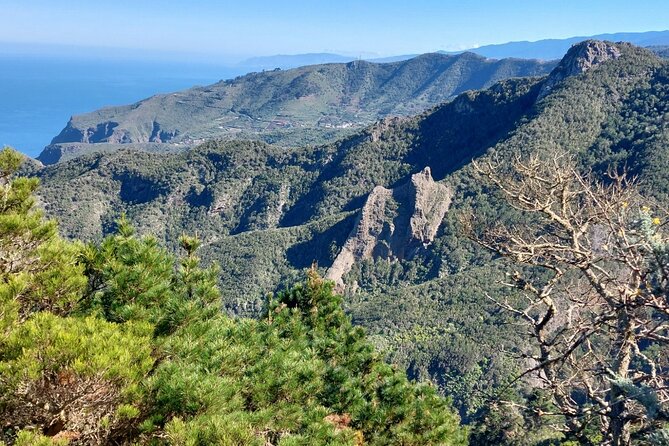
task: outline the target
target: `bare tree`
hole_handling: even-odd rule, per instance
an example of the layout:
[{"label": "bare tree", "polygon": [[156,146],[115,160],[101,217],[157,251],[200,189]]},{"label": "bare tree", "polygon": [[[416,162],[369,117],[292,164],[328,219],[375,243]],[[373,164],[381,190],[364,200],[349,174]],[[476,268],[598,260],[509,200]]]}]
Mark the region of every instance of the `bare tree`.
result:
[{"label": "bare tree", "polygon": [[[526,266],[510,274],[505,282],[519,291],[513,299],[490,298],[523,321],[531,341],[520,355],[529,366],[518,379],[531,377],[551,395],[556,411],[540,415],[557,415],[565,435],[583,444],[630,445],[634,437],[643,437],[662,426],[668,417],[663,405],[669,398],[669,369],[664,348],[669,341],[669,303],[667,299],[669,268],[667,250],[669,243],[660,220],[626,175],[611,172],[603,179],[579,171],[572,155],[556,152],[545,156],[516,157],[506,164],[493,157],[475,164],[475,170],[498,188],[507,203],[524,213],[522,222],[514,225],[497,224],[479,231],[474,238],[478,243],[517,264]],[[598,426],[602,434],[601,442],[587,437],[586,428]]]}]

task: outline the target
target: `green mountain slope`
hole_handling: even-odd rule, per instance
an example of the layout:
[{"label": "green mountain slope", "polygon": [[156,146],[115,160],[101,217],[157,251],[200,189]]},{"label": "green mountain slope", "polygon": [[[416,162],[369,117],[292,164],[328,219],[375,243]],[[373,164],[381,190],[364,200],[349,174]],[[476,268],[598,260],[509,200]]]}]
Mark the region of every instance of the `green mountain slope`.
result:
[{"label": "green mountain slope", "polygon": [[654,52],[661,57],[665,58],[669,58],[669,46],[665,45],[660,45],[656,46],[652,46],[648,47],[650,50]]},{"label": "green mountain slope", "polygon": [[33,196],[38,180],[14,175],[25,158],[11,149],[0,150],[0,181],[4,199],[0,208],[0,256],[3,260],[0,284],[0,419],[0,442],[3,446],[164,445],[391,445],[400,439],[403,446],[467,445],[467,434],[451,405],[432,385],[410,382],[403,371],[384,362],[360,327],[353,326],[331,284],[310,270],[305,281],[286,292],[269,298],[260,320],[231,317],[220,312],[217,267],[201,268],[197,252],[200,241],[193,236],[180,237],[181,257],[172,256],[152,237],[138,237],[126,219],[119,219],[117,232],[96,244],[62,240],[57,234],[57,223],[45,219]]},{"label": "green mountain slope", "polygon": [[[49,214],[58,218],[66,235],[91,239],[110,231],[119,212],[125,212],[141,231],[158,235],[174,247],[180,232],[197,232],[204,242],[203,257],[221,263],[223,302],[229,312],[253,316],[263,307],[265,292],[292,281],[315,260],[324,273],[351,246],[364,246],[365,250],[350,250],[350,268],[341,276],[347,307],[354,321],[368,328],[376,345],[418,378],[431,378],[452,395],[465,417],[481,403],[469,397],[477,388],[495,386],[507,376],[511,367],[501,356],[498,344],[513,345],[519,335],[484,297],[484,291],[502,293],[495,281],[501,277],[501,265],[462,235],[458,214],[473,211],[481,221],[512,220],[519,215],[506,207],[475,178],[469,161],[494,151],[502,156],[518,151],[535,152],[561,147],[578,154],[584,166],[599,171],[612,162],[628,165],[647,191],[662,200],[668,199],[669,65],[648,51],[628,45],[590,41],[573,47],[548,77],[502,80],[487,90],[469,92],[412,118],[385,119],[337,142],[317,147],[286,148],[253,142],[211,142],[184,153],[160,154],[132,151],[88,155],[46,167],[38,173],[43,182],[41,200]],[[436,233],[427,231],[434,208],[449,207]],[[427,166],[431,169],[422,186],[406,189]],[[424,194],[425,189],[440,190],[432,181],[448,190],[448,204],[442,194]],[[406,239],[413,249],[398,251],[392,243]],[[399,228],[411,228],[411,232],[398,234]]]},{"label": "green mountain slope", "polygon": [[466,90],[485,88],[502,79],[521,76],[544,75],[553,68],[554,63],[515,59],[491,60],[469,53],[458,55],[427,54],[405,61],[384,64],[361,61],[336,64],[315,65],[289,70],[277,70],[251,74],[212,85],[170,94],[158,95],[131,105],[107,108],[74,117],[38,158],[48,164],[92,150],[112,150],[127,143],[148,150],[177,150],[193,146],[213,138],[257,138],[284,145],[297,145],[334,139],[389,115],[411,116],[443,102]]}]

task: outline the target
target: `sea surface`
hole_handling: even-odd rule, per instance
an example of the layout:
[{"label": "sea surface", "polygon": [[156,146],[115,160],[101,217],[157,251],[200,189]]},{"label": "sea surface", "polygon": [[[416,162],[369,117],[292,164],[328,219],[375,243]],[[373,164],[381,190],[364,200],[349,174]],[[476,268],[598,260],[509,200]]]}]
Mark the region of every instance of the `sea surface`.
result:
[{"label": "sea surface", "polygon": [[235,77],[246,72],[243,68],[204,63],[154,62],[131,60],[116,60],[74,59],[34,56],[0,55],[0,146],[7,145],[35,158],[65,126],[71,116],[95,110],[105,106],[129,104],[159,93],[167,93]]}]

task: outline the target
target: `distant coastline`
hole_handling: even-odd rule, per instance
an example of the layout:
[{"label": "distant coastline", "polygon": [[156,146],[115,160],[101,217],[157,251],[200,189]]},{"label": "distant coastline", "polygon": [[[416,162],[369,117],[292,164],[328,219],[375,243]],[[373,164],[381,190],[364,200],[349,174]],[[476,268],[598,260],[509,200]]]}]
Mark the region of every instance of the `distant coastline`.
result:
[{"label": "distant coastline", "polygon": [[0,95],[3,111],[0,115],[0,146],[11,146],[34,158],[57,135],[72,115],[92,111],[101,107],[132,103],[155,94],[181,90],[197,85],[207,85],[222,79],[228,79],[245,73],[244,68],[192,62],[147,61],[116,59],[102,60],[91,58],[70,58],[63,56],[28,54],[0,54]]}]

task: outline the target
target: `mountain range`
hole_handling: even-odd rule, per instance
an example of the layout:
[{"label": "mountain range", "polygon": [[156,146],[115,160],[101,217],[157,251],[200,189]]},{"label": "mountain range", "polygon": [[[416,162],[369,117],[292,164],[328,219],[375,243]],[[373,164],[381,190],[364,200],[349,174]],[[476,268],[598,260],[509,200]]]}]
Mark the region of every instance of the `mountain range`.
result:
[{"label": "mountain range", "polygon": [[[458,54],[464,52],[471,52],[489,58],[499,59],[508,58],[538,59],[547,61],[561,58],[573,44],[589,39],[627,42],[644,47],[669,45],[669,31],[650,31],[648,32],[629,32],[611,33],[588,36],[577,36],[560,39],[544,39],[536,41],[518,41],[499,44],[493,44],[470,48],[460,51],[439,51],[443,54]],[[290,68],[317,63],[323,63],[346,62],[356,60],[356,58],[329,53],[281,55],[272,56],[256,57],[240,62],[240,66],[256,67],[258,69]],[[410,59],[417,56],[415,53],[408,55],[400,55],[377,58],[363,58],[373,62],[393,62]]]},{"label": "mountain range", "polygon": [[578,36],[561,39],[544,39],[536,41],[523,41],[500,44],[486,45],[466,50],[490,58],[504,58],[511,57],[550,60],[562,57],[572,45],[587,40],[603,40],[617,42],[621,41],[631,43],[637,46],[645,47],[669,44],[669,30],[664,31],[634,32],[611,33],[588,36]]},{"label": "mountain range", "polygon": [[92,150],[111,150],[121,147],[131,147],[154,151],[182,150],[212,139],[260,139],[285,146],[324,142],[350,133],[386,116],[412,116],[452,98],[463,91],[485,88],[504,78],[545,75],[556,63],[513,59],[491,60],[469,53],[458,55],[427,54],[405,61],[384,64],[361,61],[338,64],[313,65],[289,70],[278,70],[250,74],[204,87],[198,87],[176,93],[157,95],[131,105],[105,108],[87,114],[74,116],[38,158],[48,164]]},{"label": "mountain range", "polygon": [[[498,344],[513,345],[519,337],[484,295],[500,292],[501,265],[461,233],[460,215],[473,211],[481,221],[512,221],[519,216],[475,177],[470,161],[493,154],[504,157],[561,148],[572,152],[584,166],[601,173],[611,163],[626,164],[649,194],[663,201],[669,197],[669,63],[647,50],[627,44],[587,40],[572,47],[559,63],[520,65],[513,61],[493,62],[468,53],[459,56],[427,55],[405,63],[381,65],[364,62],[258,74],[177,95],[159,96],[129,107],[111,108],[73,119],[40,159],[56,164],[28,168],[42,180],[40,200],[48,215],[58,218],[66,235],[91,240],[114,230],[118,216],[124,212],[142,233],[151,233],[175,249],[180,233],[197,233],[204,243],[202,257],[219,262],[225,311],[241,315],[256,315],[264,305],[264,293],[290,284],[314,263],[340,287],[353,321],[367,328],[378,349],[416,378],[428,378],[453,395],[463,417],[477,409],[472,386],[498,386],[510,372]],[[196,115],[188,131],[175,131],[193,110],[216,109],[225,116],[234,108],[227,103],[237,90],[259,92],[234,106],[239,119],[241,109],[271,117],[277,104],[305,104],[305,97],[320,98],[310,110],[355,107],[360,126],[383,115],[378,110],[389,110],[405,117],[386,117],[329,143],[288,146],[248,140],[211,140],[189,150],[161,153],[135,149],[143,144],[196,145],[197,139],[212,136],[211,115]],[[487,75],[449,85],[446,66],[464,73],[470,65],[491,67]],[[354,87],[345,98],[313,79],[332,73]],[[428,89],[407,97],[402,84],[416,81]],[[507,73],[529,66],[533,76],[520,78]],[[108,145],[108,153],[84,148],[98,144]],[[283,91],[283,97],[259,94],[265,91]],[[56,148],[69,145],[77,148],[69,152]],[[161,121],[168,114],[182,120]],[[376,72],[390,77],[379,82]],[[191,105],[197,99],[208,107]],[[452,101],[442,101],[460,92]]]}]

